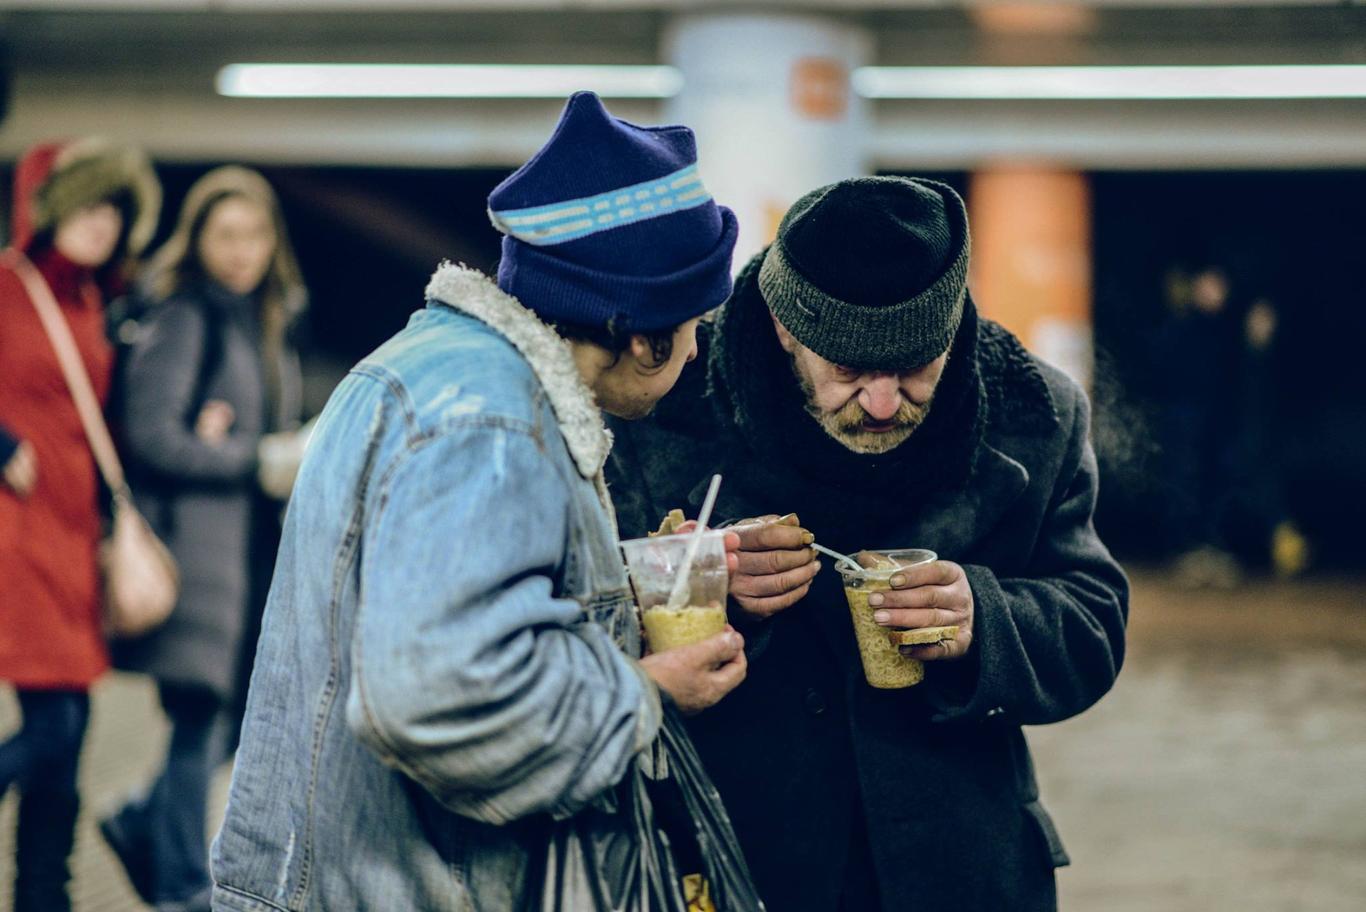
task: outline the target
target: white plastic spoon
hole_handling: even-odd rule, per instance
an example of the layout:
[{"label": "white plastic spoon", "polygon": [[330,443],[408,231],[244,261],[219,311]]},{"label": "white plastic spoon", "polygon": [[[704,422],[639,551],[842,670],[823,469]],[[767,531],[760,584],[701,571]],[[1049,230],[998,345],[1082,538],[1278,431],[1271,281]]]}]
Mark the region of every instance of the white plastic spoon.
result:
[{"label": "white plastic spoon", "polygon": [[674,609],[686,606],[689,595],[689,581],[692,564],[699,549],[713,509],[722,479],[721,475],[715,474],[712,479],[697,520],[697,526],[691,538],[667,603],[667,608]]},{"label": "white plastic spoon", "polygon": [[810,546],[818,551],[836,559],[841,562],[845,563],[851,567],[858,570],[864,569],[854,558],[823,546],[819,544],[814,543]]}]

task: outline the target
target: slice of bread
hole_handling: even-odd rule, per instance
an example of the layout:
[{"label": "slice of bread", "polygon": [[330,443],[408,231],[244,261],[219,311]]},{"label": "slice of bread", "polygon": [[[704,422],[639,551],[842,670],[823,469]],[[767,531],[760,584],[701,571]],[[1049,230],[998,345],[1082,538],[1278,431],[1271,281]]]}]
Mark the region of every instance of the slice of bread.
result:
[{"label": "slice of bread", "polygon": [[889,631],[888,636],[893,646],[927,645],[949,640],[955,640],[959,630],[959,626],[946,626]]},{"label": "slice of bread", "polygon": [[686,522],[686,517],[681,509],[676,508],[670,510],[661,523],[657,530],[648,534],[649,537],[655,537],[665,535],[670,535],[676,533],[679,526]]}]

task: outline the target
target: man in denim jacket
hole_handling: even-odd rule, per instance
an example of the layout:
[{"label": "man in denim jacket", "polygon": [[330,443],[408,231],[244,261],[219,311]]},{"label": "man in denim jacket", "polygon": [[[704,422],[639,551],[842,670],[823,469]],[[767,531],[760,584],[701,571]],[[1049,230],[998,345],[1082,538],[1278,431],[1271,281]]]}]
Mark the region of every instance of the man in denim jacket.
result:
[{"label": "man in denim jacket", "polygon": [[527,818],[572,815],[619,781],[661,724],[660,688],[688,712],[714,704],[745,676],[742,642],[734,631],[639,661],[640,637],[602,472],[610,443],[598,409],[626,418],[642,417],[669,390],[694,352],[697,318],[728,296],[736,220],[712,201],[696,174],[693,134],[681,126],[644,129],[613,119],[591,93],[573,96],[549,145],[492,193],[489,213],[505,237],[497,284],[472,270],[445,263],[427,286],[427,308],[348,375],[322,416],[295,489],[267,611],[226,817],[213,851],[214,910],[509,910],[517,907],[531,840]]}]

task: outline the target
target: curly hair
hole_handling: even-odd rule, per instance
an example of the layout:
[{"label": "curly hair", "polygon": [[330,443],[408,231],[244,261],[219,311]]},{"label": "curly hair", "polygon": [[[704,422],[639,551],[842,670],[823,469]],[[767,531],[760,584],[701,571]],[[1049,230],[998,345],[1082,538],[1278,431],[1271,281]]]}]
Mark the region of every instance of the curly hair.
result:
[{"label": "curly hair", "polygon": [[622,327],[615,318],[604,327],[566,323],[556,323],[551,325],[562,338],[571,341],[589,342],[606,350],[613,356],[614,365],[630,347],[633,336],[643,336],[649,344],[652,362],[651,369],[662,368],[672,358],[674,338],[679,326],[651,332],[633,332]]}]

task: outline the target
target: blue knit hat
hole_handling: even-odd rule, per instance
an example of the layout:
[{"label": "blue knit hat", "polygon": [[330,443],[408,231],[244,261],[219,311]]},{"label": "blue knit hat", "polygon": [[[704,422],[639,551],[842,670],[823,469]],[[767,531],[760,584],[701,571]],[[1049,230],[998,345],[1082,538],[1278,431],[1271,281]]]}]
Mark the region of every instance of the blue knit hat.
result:
[{"label": "blue knit hat", "polygon": [[570,98],[552,137],[534,157],[492,191],[488,201],[491,220],[504,236],[497,284],[548,321],[614,328],[626,332],[651,332],[670,328],[720,306],[731,293],[731,257],[737,236],[737,222],[731,210],[717,205],[702,183],[696,167],[696,143],[692,131],[682,126],[640,127],[612,117],[595,94],[581,91]]}]

